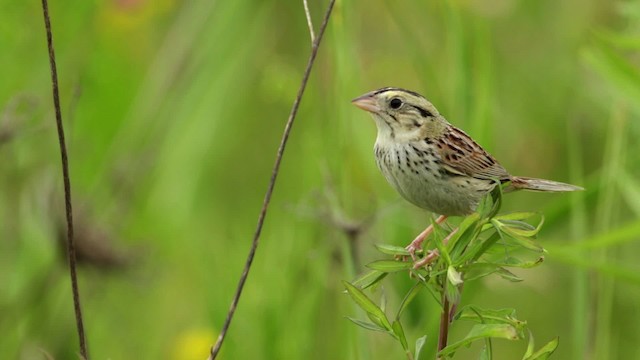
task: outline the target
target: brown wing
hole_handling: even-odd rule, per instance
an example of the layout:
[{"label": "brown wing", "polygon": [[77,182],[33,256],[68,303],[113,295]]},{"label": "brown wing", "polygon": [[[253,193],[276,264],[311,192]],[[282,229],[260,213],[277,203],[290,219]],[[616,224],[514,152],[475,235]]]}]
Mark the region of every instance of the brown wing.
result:
[{"label": "brown wing", "polygon": [[445,167],[451,172],[482,179],[493,179],[508,180],[510,177],[509,173],[487,152],[464,132],[449,124],[447,130],[444,135],[435,141],[436,148]]}]

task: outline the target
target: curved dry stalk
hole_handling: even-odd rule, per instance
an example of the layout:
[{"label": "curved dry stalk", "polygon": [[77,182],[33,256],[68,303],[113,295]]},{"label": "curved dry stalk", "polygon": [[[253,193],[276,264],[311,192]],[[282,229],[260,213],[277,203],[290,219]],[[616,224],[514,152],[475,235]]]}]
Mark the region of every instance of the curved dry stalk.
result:
[{"label": "curved dry stalk", "polygon": [[53,42],[53,38],[47,0],[42,0],[42,5],[48,49],[52,83],[52,89],[59,144],[61,156],[64,187],[66,220],[67,226],[67,252],[70,274],[77,330],[79,339],[80,350],[80,354],[83,359],[88,359],[88,349],[84,330],[76,268],[76,254],[74,240],[72,211],[71,190],[68,160],[59,96],[57,69]]},{"label": "curved dry stalk", "polygon": [[[336,0],[331,0],[325,13],[318,35],[314,40],[308,62],[289,116],[287,121],[277,153],[270,180],[259,216],[251,247],[233,299],[226,317],[225,322],[214,346],[212,346],[208,360],[214,360],[219,352],[227,333],[241,295],[259,243],[259,240],[266,215],[270,202],[282,159],[283,154],[303,95],[324,33],[334,6]],[[305,11],[308,14],[308,9],[305,2]],[[308,22],[311,16],[307,15]]]},{"label": "curved dry stalk", "polygon": [[309,30],[312,44],[315,43],[315,34],[311,16],[309,9],[308,2],[307,0],[303,0],[303,4],[305,12],[307,23]]}]

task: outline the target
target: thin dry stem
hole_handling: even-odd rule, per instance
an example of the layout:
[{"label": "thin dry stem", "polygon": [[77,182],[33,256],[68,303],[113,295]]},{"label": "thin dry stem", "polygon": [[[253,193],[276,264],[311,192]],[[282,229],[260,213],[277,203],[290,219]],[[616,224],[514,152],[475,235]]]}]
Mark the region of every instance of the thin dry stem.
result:
[{"label": "thin dry stem", "polygon": [[264,222],[270,202],[285,148],[303,95],[324,33],[334,6],[336,0],[331,0],[326,11],[318,36],[313,42],[310,56],[299,88],[284,130],[279,148],[278,148],[276,157],[270,180],[259,216],[251,247],[233,299],[231,304],[224,324],[215,345],[211,348],[209,360],[214,360],[218,354],[225,338],[240,298],[258,246],[261,233]]},{"label": "thin dry stem", "polygon": [[74,241],[71,190],[69,171],[68,158],[64,133],[59,96],[57,69],[53,42],[53,38],[47,0],[42,0],[42,5],[48,49],[52,84],[52,89],[59,144],[61,156],[65,199],[65,206],[67,229],[67,252],[70,274],[77,330],[79,339],[80,350],[80,354],[83,359],[88,359],[88,348],[85,335],[81,307],[80,297],[76,269],[76,251]]},{"label": "thin dry stem", "polygon": [[309,9],[308,2],[307,0],[303,0],[303,3],[306,17],[307,23],[309,30],[312,44],[315,43],[315,39],[316,39],[313,25],[311,15]]}]

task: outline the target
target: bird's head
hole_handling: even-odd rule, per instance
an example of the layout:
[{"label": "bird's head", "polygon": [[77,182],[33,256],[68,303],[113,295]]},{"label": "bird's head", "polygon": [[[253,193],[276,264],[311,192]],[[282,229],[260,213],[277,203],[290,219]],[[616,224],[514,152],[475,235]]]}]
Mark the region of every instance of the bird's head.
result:
[{"label": "bird's head", "polygon": [[408,90],[388,87],[370,92],[352,100],[353,104],[362,109],[371,113],[377,125],[379,139],[391,138],[396,141],[413,140],[418,137],[437,137],[442,134],[446,125],[446,121],[429,101],[419,94]]}]

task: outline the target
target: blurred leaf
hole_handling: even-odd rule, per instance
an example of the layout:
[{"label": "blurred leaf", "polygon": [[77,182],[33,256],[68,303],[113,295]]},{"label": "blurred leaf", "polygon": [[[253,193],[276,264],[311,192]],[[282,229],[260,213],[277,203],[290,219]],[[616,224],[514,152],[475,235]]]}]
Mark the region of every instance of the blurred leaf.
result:
[{"label": "blurred leaf", "polygon": [[470,346],[471,343],[477,340],[487,338],[501,338],[511,340],[517,340],[519,339],[517,331],[513,326],[506,324],[479,324],[474,326],[465,338],[446,347],[439,352],[439,356],[451,355],[461,347],[464,346]]},{"label": "blurred leaf", "polygon": [[636,267],[623,266],[615,263],[590,259],[591,258],[578,254],[574,251],[562,251],[554,250],[553,255],[554,259],[577,267],[592,269],[607,275],[612,276],[618,279],[627,281],[633,284],[640,285],[640,270]]},{"label": "blurred leaf", "polygon": [[572,251],[583,249],[589,249],[604,248],[629,242],[638,240],[640,236],[640,220],[637,220],[626,225],[605,233],[599,234],[593,237],[580,242],[572,243],[568,245],[556,246],[552,246],[553,250]]},{"label": "blurred leaf", "polygon": [[413,262],[408,262],[392,260],[377,260],[366,265],[368,268],[382,272],[387,273],[395,272],[404,270],[408,270],[413,268]]},{"label": "blurred leaf", "polygon": [[488,339],[485,339],[486,344],[485,345],[482,349],[480,353],[479,358],[481,360],[491,360],[492,358],[490,342],[490,338],[486,338]]},{"label": "blurred leaf", "polygon": [[408,351],[408,343],[406,339],[404,331],[401,324],[399,320],[395,320],[392,324],[393,333],[394,333],[400,342],[402,346],[405,351]]},{"label": "blurred leaf", "polygon": [[532,333],[530,329],[529,332],[529,339],[527,349],[523,357],[523,360],[525,360],[533,354],[535,347],[535,341]]},{"label": "blurred leaf", "polygon": [[404,311],[422,289],[424,285],[420,282],[418,282],[414,284],[414,285],[405,296],[402,301],[400,305],[397,313],[395,318],[398,320]]},{"label": "blurred leaf", "polygon": [[379,282],[389,274],[387,273],[376,270],[372,270],[359,278],[353,281],[352,284],[363,290],[368,288],[374,285]]},{"label": "blurred leaf", "polygon": [[[536,352],[528,356],[526,353],[524,358],[523,356],[523,360],[544,360],[549,358],[557,348],[559,343],[559,339],[560,338],[556,337]],[[530,345],[532,348],[533,344],[531,339]],[[526,352],[529,353],[529,347]]]},{"label": "blurred leaf", "polygon": [[544,256],[539,256],[536,260],[530,261],[523,261],[519,259],[513,257],[509,257],[505,258],[502,262],[492,262],[492,264],[499,266],[505,267],[530,268],[536,267],[544,262]]},{"label": "blurred leaf", "polygon": [[425,358],[422,355],[427,336],[428,335],[424,335],[416,340],[415,349],[415,360],[420,360]]},{"label": "blurred leaf", "polygon": [[[626,203],[635,213],[636,217],[640,217],[640,183],[631,177],[627,171],[620,171],[616,177],[620,191],[623,195],[622,198],[625,199]],[[638,39],[640,40],[640,36]]]},{"label": "blurred leaf", "polygon": [[359,320],[351,317],[345,317],[355,324],[363,328],[369,330],[382,332],[387,333],[389,331],[373,323]]},{"label": "blurred leaf", "polygon": [[[381,252],[388,255],[399,256],[409,256],[410,254],[406,249],[406,248],[398,246],[386,244],[376,244],[375,247]],[[418,251],[415,253],[419,253],[422,251]]]},{"label": "blurred leaf", "polygon": [[467,305],[456,314],[455,319],[473,321],[484,324],[508,324],[512,326],[517,330],[520,337],[524,336],[523,332],[527,324],[526,321],[518,320],[516,317],[516,313],[515,309],[499,309],[497,310],[480,308],[474,305]]},{"label": "blurred leaf", "polygon": [[605,29],[599,29],[594,31],[594,34],[600,41],[605,42],[615,47],[625,50],[640,50],[640,38],[636,35],[628,35],[615,32]]},{"label": "blurred leaf", "polygon": [[366,312],[368,316],[374,324],[384,328],[389,331],[391,331],[391,325],[388,320],[384,312],[372,301],[359,289],[346,281],[342,281],[349,294],[359,307]]},{"label": "blurred leaf", "polygon": [[582,57],[592,70],[596,72],[604,82],[608,84],[612,89],[616,90],[618,95],[624,99],[630,104],[637,107],[640,99],[640,73],[636,65],[632,64],[628,60],[611,49],[600,41],[596,41],[594,45],[587,48],[582,51]]},{"label": "blurred leaf", "polygon": [[500,267],[498,267],[496,273],[501,277],[506,280],[513,282],[520,282],[524,280],[510,271],[504,268]]}]

